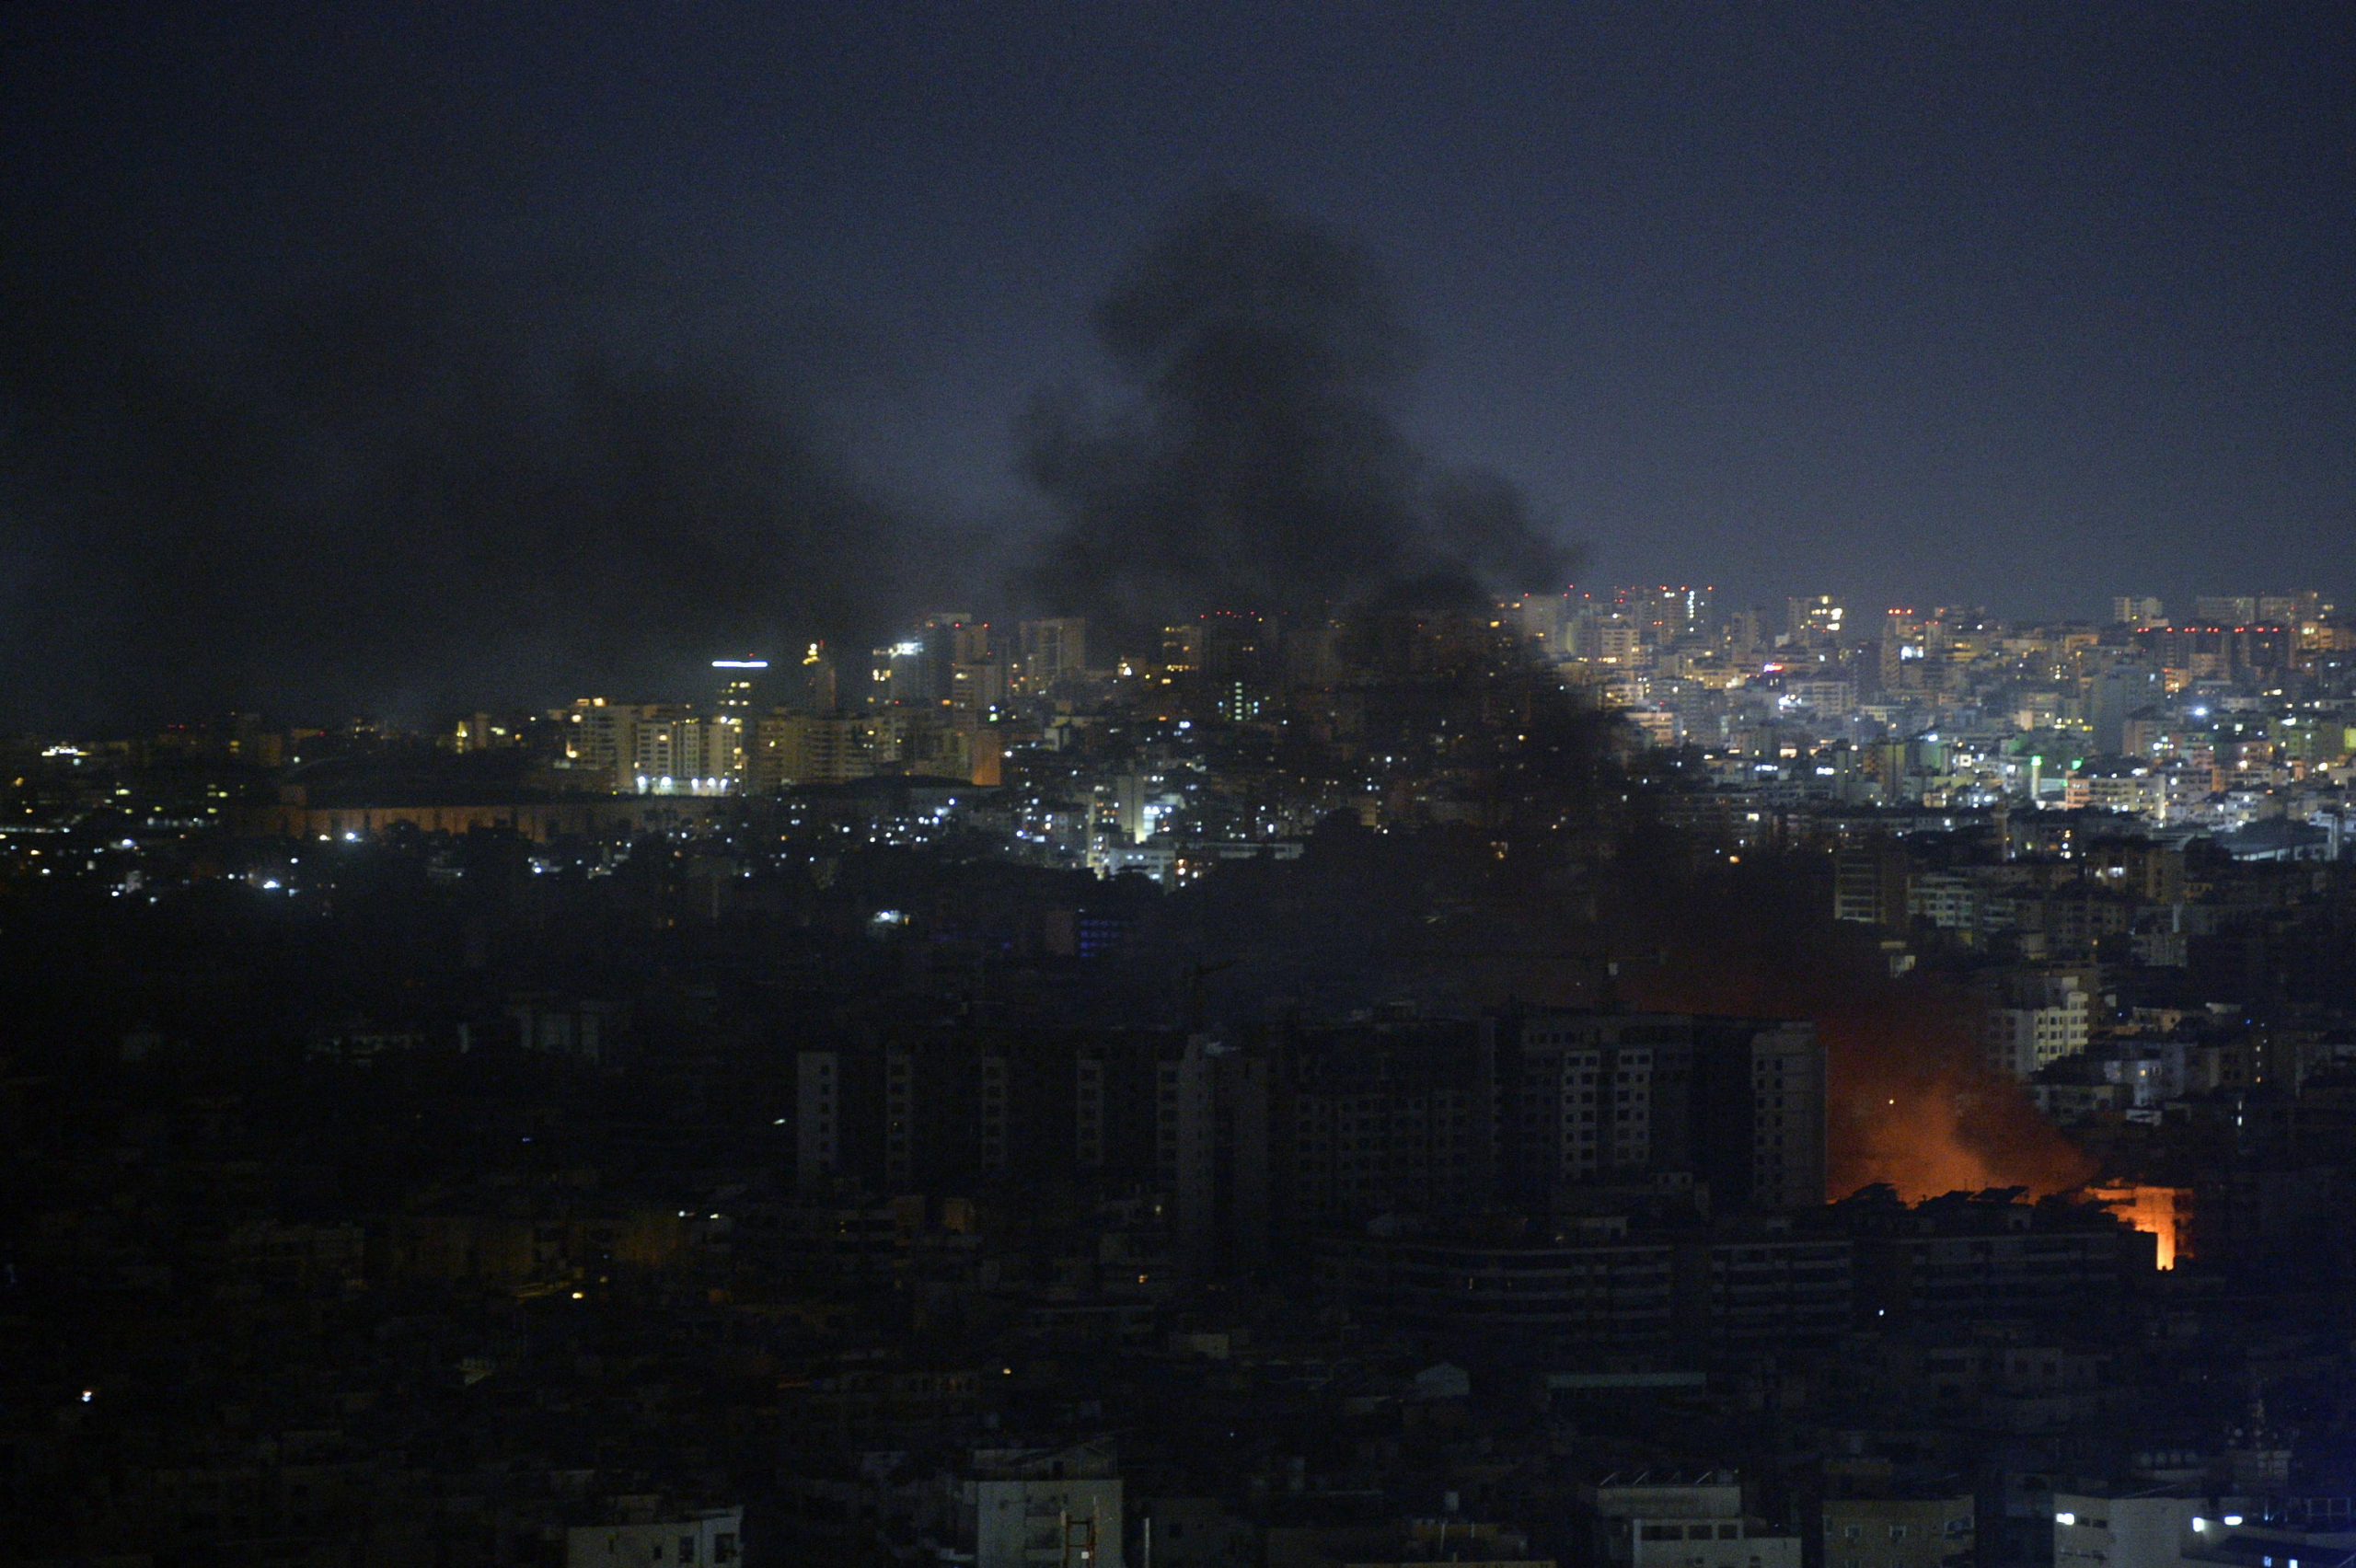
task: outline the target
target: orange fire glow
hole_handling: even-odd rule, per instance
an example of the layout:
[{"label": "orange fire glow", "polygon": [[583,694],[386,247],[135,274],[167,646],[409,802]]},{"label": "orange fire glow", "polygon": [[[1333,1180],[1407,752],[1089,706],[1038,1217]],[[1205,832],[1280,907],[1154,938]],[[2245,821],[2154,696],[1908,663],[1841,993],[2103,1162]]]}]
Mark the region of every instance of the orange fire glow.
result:
[{"label": "orange fire glow", "polygon": [[1735,903],[1687,921],[1653,974],[1632,977],[1642,1005],[1813,1019],[1828,1051],[1827,1197],[1838,1200],[1867,1183],[1886,1182],[1910,1202],[1957,1191],[2021,1186],[2033,1197],[2079,1189],[2096,1174],[2096,1163],[2040,1115],[2021,1086],[1981,1065],[1979,1004],[1971,996],[1912,976],[1890,978],[1881,954],[1855,931],[1828,930],[1769,905],[1748,907]]},{"label": "orange fire glow", "polygon": [[2181,1242],[2183,1211],[2191,1194],[2185,1189],[2141,1184],[2087,1187],[2086,1196],[2102,1205],[2138,1231],[2153,1235],[2156,1238],[2156,1267],[2161,1270],[2173,1270]]},{"label": "orange fire glow", "polygon": [[1910,1202],[1958,1190],[2024,1187],[2032,1198],[2076,1189],[2095,1173],[2095,1163],[2040,1115],[2020,1085],[1981,1066],[1973,1029],[1977,1010],[1958,998],[1895,988],[1870,1009],[1829,1009],[1815,1015],[1829,1051],[1827,1195],[1835,1199],[1871,1182],[1886,1182]]}]

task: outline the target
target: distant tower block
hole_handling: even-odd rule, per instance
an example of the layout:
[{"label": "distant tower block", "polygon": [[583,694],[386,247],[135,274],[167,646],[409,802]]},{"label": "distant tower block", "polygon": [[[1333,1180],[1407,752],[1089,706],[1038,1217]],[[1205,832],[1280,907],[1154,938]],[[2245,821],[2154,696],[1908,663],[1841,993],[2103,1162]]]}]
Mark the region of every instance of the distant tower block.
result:
[{"label": "distant tower block", "polygon": [[1034,693],[1047,690],[1061,681],[1081,675],[1086,668],[1087,621],[1080,617],[1055,617],[1021,622],[1018,628],[1022,689]]}]

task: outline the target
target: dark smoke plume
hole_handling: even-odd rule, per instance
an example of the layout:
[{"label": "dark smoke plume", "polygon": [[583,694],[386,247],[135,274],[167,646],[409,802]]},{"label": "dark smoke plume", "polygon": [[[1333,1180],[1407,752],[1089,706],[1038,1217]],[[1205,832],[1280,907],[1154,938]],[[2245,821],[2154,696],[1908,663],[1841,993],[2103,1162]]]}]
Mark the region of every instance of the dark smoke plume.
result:
[{"label": "dark smoke plume", "polygon": [[41,708],[5,714],[13,723],[141,722],[245,705],[299,718],[660,688],[715,654],[776,648],[791,636],[863,637],[884,612],[906,525],[827,459],[789,388],[735,343],[667,316],[659,291],[583,278],[493,279],[396,246],[261,305],[205,344],[142,330],[135,304],[98,288],[78,298],[7,268],[0,286],[0,661],[40,674]]},{"label": "dark smoke plume", "polygon": [[1253,193],[1217,192],[1187,205],[1138,255],[1094,315],[1099,340],[1137,398],[1113,417],[1095,416],[1068,399],[1040,401],[1025,431],[1025,470],[1057,507],[1058,521],[1031,582],[1057,609],[1089,613],[1131,633],[1209,608],[1310,613],[1415,584],[1417,595],[1453,597],[1560,583],[1570,554],[1542,535],[1513,485],[1491,473],[1438,473],[1407,444],[1388,406],[1416,356],[1378,268],[1364,248]]},{"label": "dark smoke plume", "polygon": [[1629,887],[1630,897],[1615,910],[1622,940],[1657,945],[1657,963],[1628,965],[1629,999],[1657,1008],[1809,1018],[1828,1050],[1828,1197],[1837,1200],[1869,1183],[1887,1182],[1911,1200],[1959,1190],[2021,1185],[2038,1195],[2072,1190],[2096,1175],[2096,1163],[2038,1113],[2023,1087],[1981,1064],[1979,1001],[1947,986],[1913,975],[1891,977],[1875,930],[1831,922],[1821,858],[1796,854],[1730,870]]},{"label": "dark smoke plume", "polygon": [[1832,921],[1828,858],[1800,851],[1697,870],[1686,844],[1622,821],[1607,861],[1584,865],[1538,843],[1500,863],[1488,833],[1458,827],[1372,833],[1344,818],[1321,829],[1299,861],[1231,864],[1169,902],[1130,960],[1139,994],[1195,963],[1228,966],[1205,986],[1212,1018],[1242,1022],[1299,1009],[1312,1015],[1379,999],[1447,1011],[1505,1005],[1588,1007],[1613,1000],[1637,1009],[1810,1019],[1828,1048],[1828,1198],[1884,1182],[1910,1199],[2019,1184],[2038,1195],[2072,1191],[2096,1175],[2097,1164],[2038,1113],[2024,1087],[1981,1065],[1978,1002],[1950,986],[1915,975],[1891,977],[1877,929]]}]

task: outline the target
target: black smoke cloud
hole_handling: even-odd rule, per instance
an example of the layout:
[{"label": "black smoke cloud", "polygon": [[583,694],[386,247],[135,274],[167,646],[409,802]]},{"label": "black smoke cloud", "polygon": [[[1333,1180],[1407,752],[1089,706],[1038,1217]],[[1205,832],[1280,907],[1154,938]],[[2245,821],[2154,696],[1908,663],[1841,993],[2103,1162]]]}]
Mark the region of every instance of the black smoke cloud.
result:
[{"label": "black smoke cloud", "polygon": [[4,698],[14,724],[143,723],[252,705],[290,719],[674,689],[710,657],[813,637],[861,640],[925,587],[909,580],[913,529],[831,461],[780,363],[779,347],[687,319],[658,286],[590,276],[495,278],[395,243],[237,311],[209,336],[149,331],[136,302],[99,282],[75,291],[22,267],[0,269],[0,663],[29,676]]},{"label": "black smoke cloud", "polygon": [[1067,396],[1040,399],[1024,430],[1024,470],[1053,504],[1057,521],[1030,575],[1030,587],[1055,609],[1095,615],[1132,637],[1172,618],[1213,608],[1315,614],[1327,606],[1387,596],[1449,597],[1560,585],[1571,554],[1537,526],[1516,487],[1494,473],[1438,471],[1406,441],[1389,407],[1417,355],[1379,269],[1362,247],[1252,193],[1220,190],[1187,203],[1134,260],[1094,314],[1098,340],[1135,398],[1126,409],[1101,413]]}]

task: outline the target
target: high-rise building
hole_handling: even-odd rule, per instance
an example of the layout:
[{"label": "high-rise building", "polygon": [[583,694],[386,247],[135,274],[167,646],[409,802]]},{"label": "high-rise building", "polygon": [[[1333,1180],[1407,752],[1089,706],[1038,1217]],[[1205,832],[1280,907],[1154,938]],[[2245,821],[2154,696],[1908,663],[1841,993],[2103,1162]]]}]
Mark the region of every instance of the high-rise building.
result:
[{"label": "high-rise building", "polygon": [[1242,612],[1221,612],[1204,617],[1199,678],[1215,709],[1232,722],[1245,722],[1256,717],[1276,694],[1277,674],[1272,629],[1260,615]]},{"label": "high-rise building", "polygon": [[1919,690],[1923,686],[1930,648],[1930,624],[1911,607],[1897,607],[1888,610],[1878,654],[1877,672],[1881,686],[1888,691]]},{"label": "high-rise building", "polygon": [[562,766],[587,779],[591,789],[624,793],[636,792],[641,752],[640,730],[676,715],[676,709],[666,705],[613,703],[603,698],[582,698],[555,715],[561,730]]},{"label": "high-rise building", "polygon": [[1574,654],[1588,662],[1628,668],[1639,663],[1645,645],[1644,629],[1634,618],[1617,612],[1583,617],[1575,630]]},{"label": "high-rise building", "polygon": [[768,661],[755,659],[722,659],[711,662],[717,683],[717,708],[724,714],[733,714],[741,719],[749,717],[758,705],[758,687],[769,667]]},{"label": "high-rise building", "polygon": [[1361,1221],[1384,1212],[1472,1210],[1493,1202],[1496,1185],[1492,1048],[1474,1020],[1407,1020],[1298,1031],[1280,1049],[1274,1113],[1278,1135],[1276,1188],[1289,1220],[1302,1228]]},{"label": "high-rise building", "polygon": [[2162,670],[2179,671],[2194,678],[2232,677],[2284,669],[2291,664],[2299,639],[2290,627],[2246,625],[2235,627],[2206,626],[2171,628],[2146,628],[2135,634],[2138,646]]},{"label": "high-rise building", "polygon": [[1029,620],[1019,623],[1018,637],[1022,689],[1033,694],[1046,692],[1064,680],[1080,678],[1086,672],[1086,621],[1083,617],[1067,617]]},{"label": "high-rise building", "polygon": [[1888,839],[1842,850],[1835,859],[1835,919],[1901,928],[1909,917],[1909,881],[1911,868],[1903,851]]},{"label": "high-rise building", "polygon": [[2264,623],[2294,627],[2328,617],[2335,608],[2315,590],[2293,593],[2260,595],[2257,602],[2257,619]]},{"label": "high-rise building", "polygon": [[1646,1173],[1687,1172],[1708,1186],[1713,1205],[1728,1209],[1781,1210],[1821,1203],[1825,1175],[1824,1051],[1807,1021],[1685,1015],[1578,1012],[1511,1012],[1495,1020],[1507,1184],[1530,1201],[1554,1185]]},{"label": "high-rise building", "polygon": [[1831,595],[1820,594],[1786,599],[1786,630],[1792,641],[1799,646],[1813,647],[1836,642],[1843,632],[1844,606]]},{"label": "high-rise building", "polygon": [[2158,699],[2164,690],[2160,670],[2138,661],[2121,660],[2100,671],[2093,679],[2087,697],[2094,750],[2100,755],[2118,755],[2124,748],[2124,725],[2129,715]]},{"label": "high-rise building", "polygon": [[1757,607],[1736,611],[1727,618],[1726,642],[1728,652],[1736,659],[1755,658],[1768,644],[1769,612]]},{"label": "high-rise building", "polygon": [[1519,640],[1549,654],[1559,652],[1568,605],[1565,594],[1533,594],[1500,603],[1500,619],[1517,633]]},{"label": "high-rise building", "polygon": [[868,776],[872,767],[863,723],[850,717],[811,717],[799,723],[789,755],[794,758],[793,783],[839,783]]},{"label": "high-rise building", "polygon": [[990,647],[988,627],[965,611],[944,611],[927,616],[915,637],[895,646],[893,651],[890,701],[905,704],[953,704],[958,698],[956,671],[960,665],[977,665],[988,657]]},{"label": "high-rise building", "polygon": [[735,716],[690,717],[673,711],[641,718],[633,725],[629,768],[622,788],[641,794],[722,794],[742,789],[745,778],[744,720]]},{"label": "high-rise building", "polygon": [[836,712],[839,704],[836,664],[824,641],[812,641],[785,681],[784,706],[796,712],[821,715]]},{"label": "high-rise building", "polygon": [[2058,1059],[2084,1052],[2088,1043],[2088,1011],[2093,981],[2084,970],[2033,971],[2006,976],[1999,986],[1984,1024],[1984,1058],[1991,1070],[2022,1080]]},{"label": "high-rise building", "polygon": [[928,634],[940,633],[946,656],[954,663],[977,663],[994,656],[996,647],[989,624],[976,618],[968,612],[939,612],[926,619],[925,628]]},{"label": "high-rise building", "polygon": [[1210,1266],[1265,1255],[1268,1246],[1397,1212],[1434,1216],[1551,1208],[1569,1188],[1609,1185],[1703,1194],[1714,1212],[1778,1213],[1820,1204],[1825,1178],[1824,1051],[1807,1021],[1669,1014],[1512,1009],[1478,1018],[1392,1020],[1322,1028],[1293,1026],[1237,1044],[1180,1032],[940,1030],[802,1054],[797,1063],[796,1168],[805,1184],[851,1175],[894,1192],[999,1179],[1095,1182],[1162,1195],[1190,1259]]},{"label": "high-rise building", "polygon": [[803,1050],[797,1058],[796,1170],[804,1183],[851,1174],[895,1192],[1008,1176],[1032,1181],[1095,1178],[1122,1188],[1154,1187],[1175,1193],[1183,1107],[1177,1069],[1189,1055],[1185,1037],[1169,1032],[1051,1032],[939,1031],[869,1046]]},{"label": "high-rise building", "polygon": [[1259,679],[1268,674],[1269,629],[1263,618],[1253,614],[1230,611],[1203,617],[1202,668],[1206,674],[1215,678]]},{"label": "high-rise building", "polygon": [[1646,646],[1667,647],[1688,635],[1714,630],[1714,588],[1662,585],[1656,587],[1625,587],[1614,590],[1614,610],[1637,623]]},{"label": "high-rise building", "polygon": [[2165,609],[2161,600],[2152,596],[2123,595],[2112,598],[2112,621],[2117,624],[2145,627],[2162,624],[2165,620]]},{"label": "high-rise building", "polygon": [[1008,696],[1005,667],[994,654],[987,654],[976,660],[955,662],[951,668],[950,705],[962,719],[976,722],[986,721],[994,710],[1003,706]]},{"label": "high-rise building", "polygon": [[893,704],[905,705],[924,702],[930,698],[923,640],[911,638],[872,650],[866,704],[871,707]]},{"label": "high-rise building", "polygon": [[870,776],[874,769],[866,721],[854,717],[821,714],[773,713],[755,721],[746,762],[746,789],[762,794],[794,785],[841,783]]},{"label": "high-rise building", "polygon": [[2244,626],[2259,619],[2258,600],[2255,595],[2200,595],[2194,599],[2194,620],[2212,626],[2227,627]]},{"label": "high-rise building", "polygon": [[1187,674],[1200,670],[1203,661],[1203,628],[1199,622],[1164,627],[1161,635],[1162,664],[1172,674]]}]

